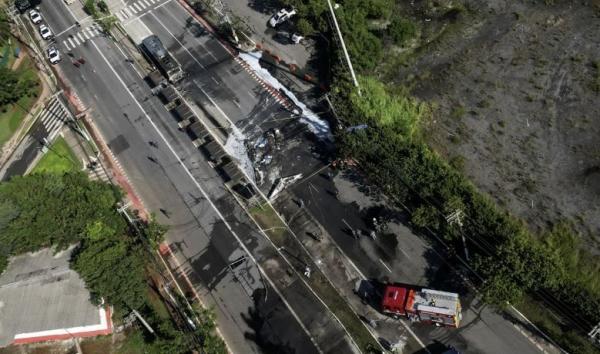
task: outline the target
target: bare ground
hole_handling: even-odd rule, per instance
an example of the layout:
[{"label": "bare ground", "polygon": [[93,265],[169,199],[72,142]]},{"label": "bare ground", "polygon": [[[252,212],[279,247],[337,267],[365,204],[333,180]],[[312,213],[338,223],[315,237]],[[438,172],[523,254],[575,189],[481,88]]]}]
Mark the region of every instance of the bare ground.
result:
[{"label": "bare ground", "polygon": [[554,4],[537,1],[494,0],[490,1],[466,1],[464,10],[449,12],[450,7],[460,8],[462,4],[446,1],[416,1],[400,5],[404,11],[421,20],[422,34],[432,41],[416,49],[408,58],[399,55],[381,70],[382,74],[410,87],[416,96],[435,103],[437,112],[426,128],[430,145],[451,161],[483,191],[495,198],[499,204],[527,221],[531,227],[538,230],[558,221],[571,220],[598,252],[600,247],[600,94],[594,86],[600,79],[599,68],[593,64],[600,61],[600,1],[558,1]]}]

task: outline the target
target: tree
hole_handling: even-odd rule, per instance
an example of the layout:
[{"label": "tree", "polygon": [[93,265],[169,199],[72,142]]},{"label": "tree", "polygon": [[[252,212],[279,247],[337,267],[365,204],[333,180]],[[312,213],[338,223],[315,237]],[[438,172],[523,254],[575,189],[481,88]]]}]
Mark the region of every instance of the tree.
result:
[{"label": "tree", "polygon": [[120,197],[111,186],[103,183],[90,181],[84,173],[76,172],[63,175],[47,174],[37,174],[15,177],[8,182],[0,183],[0,198],[3,202],[0,211],[3,216],[5,224],[0,233],[0,243],[10,245],[10,253],[15,254],[37,250],[44,247],[55,246],[59,249],[63,249],[85,237],[89,223],[99,221],[115,230],[123,230],[125,224],[121,217],[115,212],[115,206]]},{"label": "tree", "polygon": [[0,42],[4,42],[8,40],[10,38],[11,32],[11,26],[10,21],[8,15],[6,11],[0,11]]},{"label": "tree", "polygon": [[408,19],[403,18],[398,16],[393,18],[390,24],[387,29],[388,33],[392,38],[394,42],[398,45],[403,45],[407,42],[415,37],[417,32],[417,28],[414,22]]},{"label": "tree", "polygon": [[32,88],[36,86],[37,82],[30,77],[21,75],[19,71],[14,71],[8,68],[0,68],[0,106],[15,103],[21,98],[31,93]]},{"label": "tree", "polygon": [[141,250],[129,240],[127,236],[99,222],[89,225],[87,235],[73,255],[72,260],[72,268],[77,271],[84,280],[94,302],[98,303],[102,299],[115,306],[117,314],[124,314],[129,312],[133,309],[139,309],[145,305],[146,299],[146,286],[144,262]]}]

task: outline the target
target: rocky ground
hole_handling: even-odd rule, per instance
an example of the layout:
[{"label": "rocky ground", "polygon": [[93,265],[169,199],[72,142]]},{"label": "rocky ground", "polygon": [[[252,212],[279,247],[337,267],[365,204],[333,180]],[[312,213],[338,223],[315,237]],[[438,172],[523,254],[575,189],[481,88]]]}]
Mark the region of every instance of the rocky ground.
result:
[{"label": "rocky ground", "polygon": [[381,68],[381,75],[391,78],[398,84],[407,85],[416,96],[436,104],[436,113],[426,127],[430,144],[456,166],[483,191],[491,195],[501,205],[524,219],[535,229],[545,228],[549,224],[566,219],[572,221],[596,250],[600,250],[600,111],[600,1],[512,1],[508,0],[451,2],[416,1],[399,5],[403,12],[416,19],[421,29],[419,39],[411,50],[396,48],[398,54]]}]

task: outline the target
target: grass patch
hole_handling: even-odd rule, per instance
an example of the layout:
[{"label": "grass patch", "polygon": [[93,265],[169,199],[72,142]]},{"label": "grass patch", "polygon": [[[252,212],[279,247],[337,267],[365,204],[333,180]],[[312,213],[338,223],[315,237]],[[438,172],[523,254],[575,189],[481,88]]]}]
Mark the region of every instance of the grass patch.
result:
[{"label": "grass patch", "polygon": [[579,335],[567,325],[558,321],[556,317],[552,316],[538,301],[526,296],[521,303],[517,306],[520,311],[541,330],[554,340],[567,351],[575,353],[590,354],[598,353],[593,344],[584,337]]},{"label": "grass patch", "polygon": [[18,129],[27,113],[35,103],[41,92],[42,87],[37,76],[37,72],[29,57],[25,57],[17,70],[23,79],[31,78],[35,78],[37,85],[35,91],[30,94],[20,98],[16,104],[8,105],[0,107],[0,147],[6,143]]},{"label": "grass patch", "polygon": [[33,170],[32,173],[55,173],[60,174],[71,171],[78,171],[82,169],[82,165],[81,163],[62,137],[58,137],[46,153],[38,163]]},{"label": "grass patch", "polygon": [[286,228],[276,213],[274,209],[267,204],[263,204],[250,208],[249,212],[273,242],[277,244],[283,242],[283,237],[286,231]]},{"label": "grass patch", "polygon": [[[16,59],[17,59],[14,54],[17,46],[17,41],[11,37],[10,42],[5,42],[0,48],[0,55],[3,55],[0,59],[0,67],[11,68]],[[20,55],[25,55],[22,51]]]}]

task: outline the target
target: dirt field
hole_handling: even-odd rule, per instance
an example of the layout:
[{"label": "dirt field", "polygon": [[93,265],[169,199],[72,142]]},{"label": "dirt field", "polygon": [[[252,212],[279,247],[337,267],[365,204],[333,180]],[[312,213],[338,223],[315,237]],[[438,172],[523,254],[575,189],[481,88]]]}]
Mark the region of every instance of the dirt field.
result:
[{"label": "dirt field", "polygon": [[598,252],[600,248],[600,38],[600,1],[590,2],[556,0],[552,5],[542,1],[495,1],[438,2],[426,1],[403,2],[402,11],[418,19],[422,29],[420,39],[428,38],[431,42],[416,49],[407,57],[401,53],[381,68],[381,75],[410,87],[416,96],[436,104],[437,112],[426,128],[430,144],[463,171],[481,190],[490,194],[504,207],[528,221],[532,228],[538,229],[550,223],[565,219],[572,220]]}]

